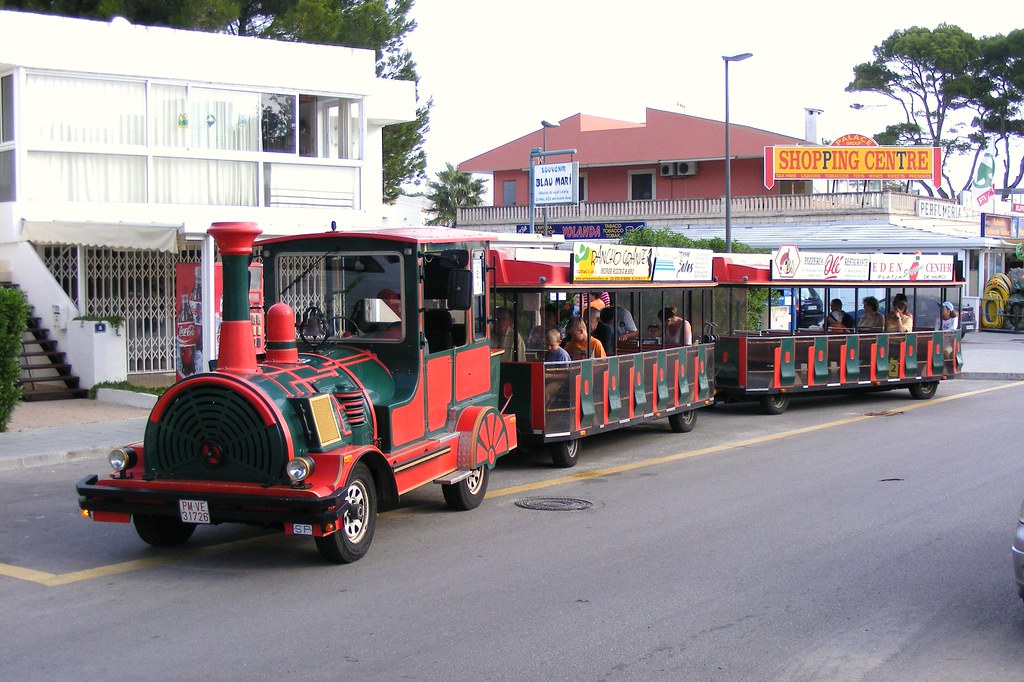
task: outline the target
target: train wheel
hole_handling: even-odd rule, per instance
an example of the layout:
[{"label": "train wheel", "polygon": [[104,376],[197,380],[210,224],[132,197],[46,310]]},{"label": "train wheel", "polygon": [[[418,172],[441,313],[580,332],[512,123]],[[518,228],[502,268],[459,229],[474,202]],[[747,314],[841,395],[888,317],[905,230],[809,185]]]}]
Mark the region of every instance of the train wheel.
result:
[{"label": "train wheel", "polygon": [[456,483],[448,485],[441,485],[445,501],[449,508],[461,511],[474,509],[480,505],[486,495],[489,479],[489,467],[485,464],[473,470],[470,476]]},{"label": "train wheel", "polygon": [[185,543],[192,535],[196,529],[196,524],[186,523],[173,517],[144,515],[136,514],[132,518],[136,531],[141,539],[152,546],[161,547],[171,547]]},{"label": "train wheel", "polygon": [[560,468],[569,468],[575,466],[578,460],[578,456],[580,451],[580,439],[571,439],[569,440],[556,442],[551,445],[551,455],[554,466]]},{"label": "train wheel", "polygon": [[687,411],[675,413],[669,416],[668,420],[671,430],[676,433],[687,433],[693,430],[695,426],[697,414],[696,410],[687,410]]},{"label": "train wheel", "polygon": [[938,382],[926,382],[922,383],[914,384],[909,387],[909,391],[912,397],[917,400],[929,400],[936,394],[938,386]]},{"label": "train wheel", "polygon": [[779,393],[766,396],[760,399],[761,410],[764,414],[773,415],[779,415],[787,410],[789,403],[789,396],[786,394]]},{"label": "train wheel", "polygon": [[333,563],[351,563],[360,559],[366,554],[372,541],[377,513],[377,504],[376,491],[371,473],[361,461],[353,469],[350,475],[345,498],[350,508],[340,520],[340,529],[330,535],[315,538],[317,548],[324,558]]}]

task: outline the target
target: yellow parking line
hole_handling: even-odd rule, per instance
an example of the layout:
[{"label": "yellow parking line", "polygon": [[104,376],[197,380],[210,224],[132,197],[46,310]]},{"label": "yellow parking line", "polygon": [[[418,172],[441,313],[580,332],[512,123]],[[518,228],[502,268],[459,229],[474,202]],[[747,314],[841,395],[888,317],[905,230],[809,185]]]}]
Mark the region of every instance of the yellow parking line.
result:
[{"label": "yellow parking line", "polygon": [[[576,481],[626,472],[781,439],[868,420],[880,416],[886,416],[941,403],[995,391],[1024,385],[1024,380],[928,400],[912,403],[880,413],[846,418],[748,439],[621,465],[577,473],[537,482],[487,491],[487,497],[502,497],[556,486]],[[0,575],[49,587],[61,586],[160,565],[186,559],[216,554],[266,540],[268,536],[257,537],[194,549],[182,549],[160,556],[61,574],[56,574],[0,563]],[[403,513],[402,509],[387,512],[388,516]]]},{"label": "yellow parking line", "polygon": [[130,561],[78,571],[60,574],[51,573],[0,563],[0,575],[14,578],[50,587],[60,586],[93,579],[107,577],[118,574],[151,567],[185,559],[211,555],[238,548],[261,541],[266,540],[268,536],[258,536],[252,538],[192,549],[180,549],[160,556]]}]

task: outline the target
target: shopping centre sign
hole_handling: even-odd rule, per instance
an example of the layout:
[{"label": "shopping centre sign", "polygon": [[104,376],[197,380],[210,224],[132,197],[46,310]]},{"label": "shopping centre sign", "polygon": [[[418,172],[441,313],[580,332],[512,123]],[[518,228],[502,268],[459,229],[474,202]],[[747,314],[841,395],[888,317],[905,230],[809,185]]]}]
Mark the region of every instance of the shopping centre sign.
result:
[{"label": "shopping centre sign", "polygon": [[937,147],[914,147],[878,146],[872,139],[859,135],[844,135],[829,146],[766,146],[764,152],[764,186],[772,190],[776,180],[841,179],[886,180],[929,180],[936,186],[941,185],[941,149]]}]

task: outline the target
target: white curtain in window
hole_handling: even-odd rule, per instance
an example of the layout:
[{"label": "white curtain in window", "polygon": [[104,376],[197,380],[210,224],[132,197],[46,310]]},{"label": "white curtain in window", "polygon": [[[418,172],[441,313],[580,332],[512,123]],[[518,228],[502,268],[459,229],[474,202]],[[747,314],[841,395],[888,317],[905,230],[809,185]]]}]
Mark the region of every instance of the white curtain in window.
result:
[{"label": "white curtain in window", "polygon": [[143,83],[30,73],[27,78],[26,96],[22,100],[25,111],[24,120],[28,143],[49,142],[114,145],[145,145],[145,87]]},{"label": "white curtain in window", "polygon": [[152,84],[150,88],[149,104],[150,128],[150,146],[183,148],[188,146],[189,139],[188,112],[185,86]]},{"label": "white curtain in window", "polygon": [[259,140],[260,102],[258,93],[198,88],[192,88],[189,94],[190,116],[189,124],[193,148],[241,151],[259,151]]},{"label": "white curtain in window", "polygon": [[196,159],[154,158],[153,170],[154,176],[153,203],[251,206],[256,206],[256,183],[257,167],[255,163]]},{"label": "white curtain in window", "polygon": [[30,200],[45,201],[71,201],[125,203],[141,203],[146,201],[146,171],[145,158],[119,155],[84,154],[29,151],[26,178],[22,186]]}]

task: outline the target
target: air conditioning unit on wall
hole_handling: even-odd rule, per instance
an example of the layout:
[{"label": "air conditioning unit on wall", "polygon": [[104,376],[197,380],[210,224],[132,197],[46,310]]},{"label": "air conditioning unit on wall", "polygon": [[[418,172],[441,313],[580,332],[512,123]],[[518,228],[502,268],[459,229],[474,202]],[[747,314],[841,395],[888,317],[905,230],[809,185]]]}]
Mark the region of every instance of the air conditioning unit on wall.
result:
[{"label": "air conditioning unit on wall", "polygon": [[675,163],[676,169],[676,175],[681,176],[692,176],[697,174],[698,168],[697,162],[689,161],[680,161]]},{"label": "air conditioning unit on wall", "polygon": [[662,162],[660,165],[660,175],[663,177],[670,177],[676,174],[676,162]]}]

